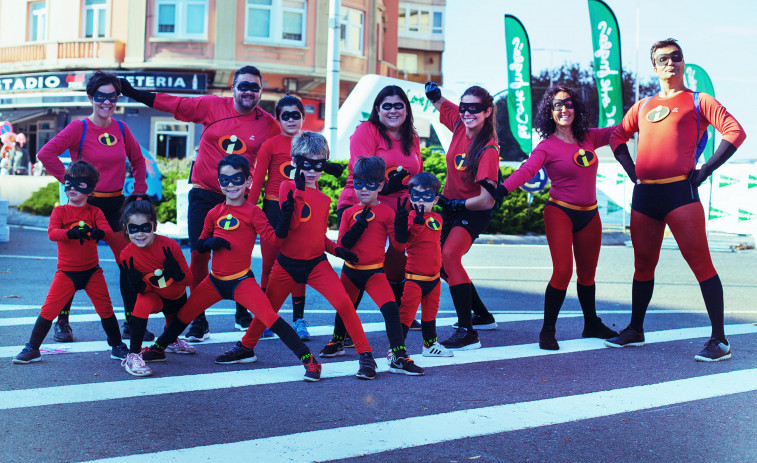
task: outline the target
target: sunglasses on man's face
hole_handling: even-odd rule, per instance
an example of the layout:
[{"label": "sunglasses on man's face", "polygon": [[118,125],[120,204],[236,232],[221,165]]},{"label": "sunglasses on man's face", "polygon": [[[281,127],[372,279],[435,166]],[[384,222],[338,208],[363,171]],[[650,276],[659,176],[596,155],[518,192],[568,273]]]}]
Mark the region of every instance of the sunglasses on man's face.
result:
[{"label": "sunglasses on man's face", "polygon": [[552,101],[551,106],[553,111],[560,111],[563,107],[567,109],[574,109],[574,103],[571,97],[565,99],[559,100],[561,99],[556,99]]},{"label": "sunglasses on man's face", "polygon": [[98,91],[96,91],[92,97],[95,102],[101,103],[107,100],[112,103],[117,103],[119,96],[117,92],[106,93]]},{"label": "sunglasses on man's face", "polygon": [[486,109],[482,103],[463,103],[461,102],[459,106],[459,114],[463,114],[467,111],[468,113],[474,115],[482,112]]},{"label": "sunglasses on man's face", "polygon": [[401,102],[389,103],[388,102],[381,105],[381,109],[385,111],[389,111],[393,108],[396,110],[401,110],[405,108],[405,104]]},{"label": "sunglasses on man's face", "polygon": [[152,233],[152,223],[147,222],[140,224],[127,224],[127,229],[129,234],[136,234],[140,232],[145,233]]},{"label": "sunglasses on man's face", "polygon": [[683,61],[683,54],[677,51],[672,53],[664,54],[660,54],[655,57],[655,62],[657,66],[664,66],[668,65],[669,61],[678,63]]},{"label": "sunglasses on man's face", "polygon": [[230,176],[222,174],[218,174],[219,180],[219,184],[223,187],[227,187],[230,183],[236,186],[240,186],[245,183],[246,179],[245,175],[240,172]]},{"label": "sunglasses on man's face", "polygon": [[301,119],[302,117],[301,113],[297,111],[288,111],[290,112],[285,112],[281,113],[280,118],[283,121],[288,121],[291,119],[296,121]]},{"label": "sunglasses on man's face", "polygon": [[257,93],[261,91],[261,87],[258,83],[252,82],[243,81],[236,84],[236,88],[238,92],[242,93],[246,92],[250,92]]}]

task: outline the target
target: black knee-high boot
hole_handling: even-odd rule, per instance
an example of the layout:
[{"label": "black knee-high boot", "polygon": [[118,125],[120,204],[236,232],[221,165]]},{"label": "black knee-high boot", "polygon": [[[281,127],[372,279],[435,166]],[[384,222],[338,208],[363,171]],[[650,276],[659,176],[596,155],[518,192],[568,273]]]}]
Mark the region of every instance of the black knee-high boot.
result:
[{"label": "black knee-high boot", "polygon": [[724,332],[724,300],[722,283],[717,274],[716,275],[699,283],[704,300],[705,305],[712,325],[711,338],[715,339],[727,344],[727,341]]},{"label": "black knee-high boot", "polygon": [[140,353],[145,332],[147,325],[147,319],[133,316],[130,324],[131,328],[130,337],[130,353]]},{"label": "black knee-high boot", "polygon": [[392,301],[386,303],[379,308],[385,320],[385,327],[391,350],[395,359],[402,357],[406,357],[406,351],[401,321],[400,322],[399,308],[396,302]]},{"label": "black knee-high boot", "polygon": [[107,343],[112,347],[119,346],[122,342],[121,333],[119,327],[117,318],[116,318],[115,314],[107,318],[101,318],[101,323],[104,330],[107,336]]},{"label": "black knee-high boot", "polygon": [[126,275],[126,271],[119,266],[120,271],[119,276],[120,290],[124,306],[125,319],[124,324],[129,325],[131,321],[131,317],[135,304],[136,304],[137,294],[128,283],[128,280]]},{"label": "black knee-high boot", "polygon": [[472,301],[472,283],[463,283],[451,286],[449,288],[458,319],[458,327],[466,328],[468,331],[472,331],[472,317],[471,313]]},{"label": "black knee-high boot", "polygon": [[597,316],[595,302],[596,285],[582,285],[577,282],[577,294],[579,302],[581,306],[584,317],[584,328],[582,333],[582,337],[587,338],[593,338],[608,339],[617,336],[617,332],[608,327],[602,322],[601,318]]},{"label": "black knee-high boot", "polygon": [[293,320],[294,321],[305,318],[304,317],[305,296],[292,296]]},{"label": "black knee-high boot", "polygon": [[32,331],[29,342],[33,348],[38,349],[41,345],[49,331],[52,325],[52,321],[44,318],[40,316],[38,316]]},{"label": "black knee-high boot", "polygon": [[471,282],[472,292],[472,309],[473,313],[485,321],[490,320],[490,318],[493,322],[493,316],[488,310],[483,302],[480,297],[475,286]]},{"label": "black knee-high boot", "polygon": [[550,350],[558,350],[559,346],[556,340],[555,335],[556,330],[555,326],[560,310],[565,298],[567,290],[563,290],[557,289],[548,284],[545,291],[544,308],[544,317],[543,326],[539,336],[539,345],[541,349]]},{"label": "black knee-high boot", "polygon": [[390,286],[394,295],[395,301],[399,307],[401,305],[401,301],[404,289],[404,279],[403,281],[395,282],[389,281]]},{"label": "black knee-high boot", "polygon": [[636,331],[643,334],[643,326],[645,315],[653,294],[654,284],[654,279],[642,282],[634,279],[632,283],[632,312],[630,326]]},{"label": "black knee-high boot", "polygon": [[299,359],[304,362],[312,355],[309,349],[299,337],[292,327],[279,317],[276,321],[270,328]]},{"label": "black knee-high boot", "polygon": [[436,319],[429,321],[425,321],[421,320],[421,327],[423,342],[426,347],[429,347],[434,344],[438,340],[437,336],[436,327]]}]

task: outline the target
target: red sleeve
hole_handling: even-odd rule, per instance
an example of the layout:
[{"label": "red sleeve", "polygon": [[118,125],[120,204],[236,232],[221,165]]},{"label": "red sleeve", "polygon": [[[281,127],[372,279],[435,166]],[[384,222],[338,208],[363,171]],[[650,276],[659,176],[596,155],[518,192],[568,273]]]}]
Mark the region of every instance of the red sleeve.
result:
[{"label": "red sleeve", "polygon": [[202,123],[211,118],[210,113],[213,106],[212,101],[220,97],[209,95],[194,97],[179,97],[157,92],[153,108],[157,110],[172,113],[177,120],[188,122]]},{"label": "red sleeve", "polygon": [[128,261],[131,254],[130,252],[130,248],[127,243],[127,246],[123,248],[116,263],[120,266],[123,261]]},{"label": "red sleeve", "polygon": [[101,209],[93,207],[95,214],[95,219],[96,227],[104,231],[105,233],[103,240],[109,243],[114,239],[114,233],[108,223]]},{"label": "red sleeve", "polygon": [[620,124],[617,125],[610,136],[609,142],[610,146],[613,151],[621,144],[625,143],[639,130],[639,113],[641,104],[646,99],[642,99],[634,104],[624,116]]},{"label": "red sleeve", "polygon": [[56,178],[60,183],[64,183],[65,168],[59,157],[64,151],[68,149],[72,156],[78,152],[78,146],[81,139],[83,128],[83,123],[74,121],[68,124],[64,129],[45,144],[38,152],[37,157],[42,163],[48,173]]},{"label": "red sleeve", "polygon": [[256,163],[254,170],[252,184],[248,196],[248,201],[254,205],[257,204],[262,188],[265,182],[266,175],[270,167],[273,147],[272,139],[268,138],[263,144],[257,154]]},{"label": "red sleeve", "polygon": [[443,102],[440,111],[440,122],[447,127],[450,131],[454,132],[457,122],[460,121],[459,107],[453,103],[447,100]]},{"label": "red sleeve", "polygon": [[126,124],[123,124],[124,128],[125,147],[126,153],[132,167],[132,175],[134,179],[134,194],[143,194],[147,192],[146,175],[146,163],[139,144]]},{"label": "red sleeve", "polygon": [[505,180],[504,185],[508,192],[511,192],[523,185],[536,175],[537,172],[543,167],[546,156],[546,152],[538,146],[533,150],[525,164],[520,167]]},{"label": "red sleeve", "polygon": [[193,276],[179,245],[175,240],[171,239],[170,241],[169,248],[172,254],[176,260],[179,264],[181,269],[185,276],[180,282],[185,283],[185,286],[189,286],[193,280]]},{"label": "red sleeve", "polygon": [[[377,143],[376,136],[379,136],[371,122],[366,121],[360,124],[350,138],[350,164],[353,165],[358,156],[374,156],[376,151]],[[351,167],[349,172],[352,172]]]},{"label": "red sleeve", "polygon": [[352,208],[347,208],[342,215],[342,219],[339,225],[339,230],[337,242],[338,245],[341,246],[341,239],[352,226],[351,220],[353,214],[347,214]]},{"label": "red sleeve", "polygon": [[66,233],[68,230],[63,228],[62,215],[62,206],[54,208],[52,212],[49,220],[48,229],[48,236],[51,241],[63,241],[67,239]]},{"label": "red sleeve", "polygon": [[615,130],[617,126],[610,126],[610,127],[590,129],[588,131],[588,135],[590,140],[593,145],[593,149],[599,148],[609,144],[611,136]]},{"label": "red sleeve", "polygon": [[269,244],[278,248],[283,240],[279,238],[275,235],[275,231],[270,224],[262,210],[256,206],[253,206],[253,210],[251,219],[257,233],[257,234]]},{"label": "red sleeve", "polygon": [[296,230],[300,224],[300,220],[298,219],[302,214],[303,205],[305,201],[305,192],[295,188],[293,181],[285,181],[280,185],[279,199],[280,207],[287,198],[288,192],[294,190],[294,197],[295,203],[289,230]]},{"label": "red sleeve", "polygon": [[335,250],[338,245],[332,241],[324,234],[325,250],[326,252],[330,254],[335,255]]},{"label": "red sleeve", "polygon": [[485,149],[480,158],[476,174],[476,181],[487,179],[497,182],[499,177],[497,172],[499,168],[499,152],[498,148],[490,147]]},{"label": "red sleeve", "polygon": [[742,144],[746,137],[746,134],[743,128],[735,118],[714,98],[706,94],[700,93],[700,114],[722,135],[722,139],[729,142],[737,148]]},{"label": "red sleeve", "polygon": [[213,234],[215,223],[215,213],[214,208],[205,216],[202,233],[199,238],[200,239],[208,238],[213,236]]}]

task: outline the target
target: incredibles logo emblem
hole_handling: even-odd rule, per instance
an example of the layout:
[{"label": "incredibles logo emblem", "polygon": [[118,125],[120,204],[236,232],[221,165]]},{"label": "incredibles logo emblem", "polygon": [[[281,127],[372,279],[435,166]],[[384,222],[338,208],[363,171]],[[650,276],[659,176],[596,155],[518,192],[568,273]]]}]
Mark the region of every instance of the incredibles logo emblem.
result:
[{"label": "incredibles logo emblem", "polygon": [[661,105],[653,109],[646,115],[646,119],[651,122],[655,123],[660,121],[666,118],[671,112],[669,108]]},{"label": "incredibles logo emblem", "polygon": [[218,145],[222,151],[228,154],[241,154],[245,152],[247,148],[243,140],[235,135],[230,135],[219,138]]},{"label": "incredibles logo emblem", "polygon": [[[405,169],[401,166],[396,166],[398,167],[393,167],[386,170],[385,175],[385,181],[389,181],[392,177],[400,172]],[[406,186],[409,182],[410,177],[408,176],[404,178],[402,183]]]},{"label": "incredibles logo emblem", "polygon": [[279,169],[280,173],[284,178],[289,179],[293,179],[294,177],[294,173],[296,169],[291,163],[282,163]]},{"label": "incredibles logo emblem", "polygon": [[102,145],[107,146],[109,147],[114,146],[118,143],[118,139],[113,135],[108,133],[102,133],[98,138],[99,143]]},{"label": "incredibles logo emblem", "polygon": [[216,225],[221,229],[229,231],[234,230],[239,227],[240,223],[238,219],[231,214],[227,214],[227,215],[217,220]]},{"label": "incredibles logo emblem", "polygon": [[303,204],[302,212],[301,213],[300,222],[306,222],[310,220],[312,216],[312,211],[310,206],[307,202]]},{"label": "incredibles logo emblem", "polygon": [[[375,213],[373,211],[369,211],[367,221],[369,222],[373,221],[376,217]],[[357,221],[358,217],[362,212],[362,210],[359,210],[352,215],[353,220]]]},{"label": "incredibles logo emblem", "polygon": [[147,280],[153,287],[158,288],[165,288],[169,286],[173,283],[172,279],[165,276],[162,269],[157,269],[152,273],[147,276]]},{"label": "incredibles logo emblem", "polygon": [[90,225],[83,221],[79,221],[70,225],[69,229],[82,229]]},{"label": "incredibles logo emblem", "polygon": [[428,228],[432,230],[437,231],[441,229],[441,224],[438,220],[433,217],[429,217],[426,221],[425,223]]},{"label": "incredibles logo emblem", "polygon": [[595,153],[587,150],[579,149],[574,155],[573,159],[576,164],[581,167],[588,167],[596,163],[597,163],[597,157]]},{"label": "incredibles logo emblem", "polygon": [[456,170],[466,170],[467,166],[466,161],[467,154],[466,153],[462,153],[457,155],[454,157],[454,165]]}]

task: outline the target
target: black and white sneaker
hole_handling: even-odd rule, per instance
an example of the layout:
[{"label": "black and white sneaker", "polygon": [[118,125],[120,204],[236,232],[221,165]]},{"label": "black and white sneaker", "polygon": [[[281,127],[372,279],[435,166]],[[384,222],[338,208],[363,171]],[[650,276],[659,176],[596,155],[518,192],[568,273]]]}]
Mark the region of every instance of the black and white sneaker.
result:
[{"label": "black and white sneaker", "polygon": [[195,319],[192,323],[190,327],[185,336],[185,339],[190,342],[203,342],[210,338],[209,333],[209,325],[206,318],[203,316]]},{"label": "black and white sneaker", "polygon": [[253,349],[247,349],[239,340],[230,350],[217,357],[214,362],[217,364],[228,364],[249,363],[254,363],[257,359]]},{"label": "black and white sneaker", "polygon": [[60,320],[54,323],[54,335],[53,337],[56,342],[74,342],[71,325],[66,321],[60,321]]},{"label": "black and white sneaker", "polygon": [[26,364],[34,362],[37,362],[41,360],[41,356],[40,352],[38,348],[34,348],[30,343],[27,343],[20,353],[12,360],[12,363],[17,364]]},{"label": "black and white sneaker", "polygon": [[344,348],[342,342],[333,340],[327,344],[319,353],[319,357],[330,358],[338,356],[341,356],[345,354]]},{"label": "black and white sneaker", "polygon": [[118,346],[112,346],[111,351],[111,359],[118,360],[125,360],[130,352],[128,348],[125,343],[121,342]]},{"label": "black and white sneaker", "polygon": [[727,360],[731,359],[731,353],[730,344],[724,343],[717,339],[711,339],[706,342],[703,350],[701,351],[694,357],[696,361],[703,362],[713,362]]},{"label": "black and white sneaker", "polygon": [[[472,325],[475,330],[492,330],[497,329],[498,325],[495,320],[493,315],[490,313],[488,317],[481,317],[473,313],[472,318]],[[452,326],[457,329],[459,324],[456,321]]]},{"label": "black and white sneaker", "polygon": [[481,348],[481,344],[476,330],[472,330],[469,332],[465,327],[459,327],[450,338],[439,343],[448,349],[453,350],[469,350]]},{"label": "black and white sneaker", "polygon": [[409,330],[414,331],[421,331],[422,329],[421,323],[414,319],[411,323]]},{"label": "black and white sneaker", "polygon": [[252,321],[252,317],[249,312],[246,311],[242,312],[238,312],[235,316],[235,329],[242,331],[246,331],[251,323]]},{"label": "black and white sneaker", "polygon": [[373,357],[371,352],[367,352],[360,354],[359,363],[359,369],[356,374],[357,378],[369,380],[375,379],[376,375],[376,371],[377,365]]},{"label": "black and white sneaker", "polygon": [[639,332],[633,329],[630,325],[621,331],[618,336],[607,339],[604,343],[607,346],[617,348],[628,346],[640,347],[645,344],[645,339],[643,331]]},{"label": "black and white sneaker", "polygon": [[399,374],[412,375],[416,376],[425,374],[424,370],[413,362],[413,360],[407,357],[400,357],[391,361],[389,368],[390,372]]}]

